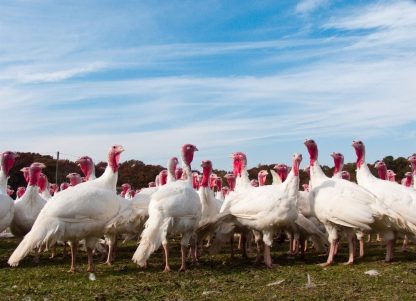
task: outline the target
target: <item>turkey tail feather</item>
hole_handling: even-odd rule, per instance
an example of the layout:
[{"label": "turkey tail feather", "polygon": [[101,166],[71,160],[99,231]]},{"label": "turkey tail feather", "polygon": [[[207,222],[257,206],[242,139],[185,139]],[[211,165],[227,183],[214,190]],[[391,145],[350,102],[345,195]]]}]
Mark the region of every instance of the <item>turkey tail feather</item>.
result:
[{"label": "turkey tail feather", "polygon": [[33,249],[37,248],[46,243],[47,245],[55,243],[56,239],[55,235],[58,231],[60,225],[56,225],[56,222],[49,220],[42,220],[34,224],[31,230],[24,238],[9,258],[8,263],[11,266],[17,266],[21,260],[29,254]]},{"label": "turkey tail feather", "polygon": [[151,254],[161,246],[162,242],[162,233],[166,231],[169,225],[171,218],[164,219],[162,215],[158,212],[154,214],[152,214],[146,222],[144,231],[142,233],[140,243],[138,247],[133,256],[132,260],[140,266],[145,266],[147,261]]}]

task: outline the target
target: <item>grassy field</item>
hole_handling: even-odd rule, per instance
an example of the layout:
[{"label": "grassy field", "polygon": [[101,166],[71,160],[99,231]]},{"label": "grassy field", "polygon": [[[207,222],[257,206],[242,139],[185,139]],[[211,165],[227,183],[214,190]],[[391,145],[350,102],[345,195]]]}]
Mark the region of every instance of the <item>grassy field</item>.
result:
[{"label": "grassy field", "polygon": [[[347,259],[345,245],[336,259],[340,263],[328,268],[322,268],[316,264],[325,261],[326,256],[309,251],[304,261],[286,255],[286,244],[274,247],[273,260],[278,265],[270,270],[253,264],[251,259],[243,260],[239,254],[231,261],[227,252],[212,257],[205,255],[198,266],[191,266],[187,272],[181,273],[177,272],[163,273],[163,262],[161,250],[151,256],[149,263],[149,268],[145,270],[139,268],[130,260],[135,248],[134,244],[119,247],[117,262],[111,267],[101,264],[96,265],[96,281],[90,281],[86,271],[86,254],[81,252],[78,259],[79,272],[74,274],[69,273],[69,257],[64,259],[59,255],[57,259],[50,260],[47,253],[43,255],[39,264],[34,264],[30,256],[23,261],[18,268],[10,268],[7,264],[7,259],[17,245],[17,241],[13,239],[0,239],[0,300],[62,300],[66,299],[79,300],[193,300],[197,299],[208,300],[220,299],[231,300],[364,300],[416,300],[416,260],[415,247],[411,245],[408,253],[401,252],[398,244],[396,261],[390,264],[383,263],[384,251],[378,243],[367,244],[367,257],[351,267],[339,264]],[[180,267],[178,244],[174,244],[171,253],[173,257],[171,267],[176,270]],[[376,276],[368,276],[363,272],[375,268],[380,274]],[[309,273],[313,285],[307,286],[307,277]]]}]

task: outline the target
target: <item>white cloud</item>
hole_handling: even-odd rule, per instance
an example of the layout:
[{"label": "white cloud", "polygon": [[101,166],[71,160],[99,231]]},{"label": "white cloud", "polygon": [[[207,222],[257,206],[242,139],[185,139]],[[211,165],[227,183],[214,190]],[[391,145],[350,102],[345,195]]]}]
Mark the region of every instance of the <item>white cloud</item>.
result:
[{"label": "white cloud", "polygon": [[87,74],[96,72],[103,69],[107,66],[102,63],[93,63],[85,66],[54,71],[41,72],[31,73],[23,72],[19,72],[15,75],[15,79],[19,82],[24,83],[32,83],[53,82],[60,81]]},{"label": "white cloud", "polygon": [[[165,158],[175,154],[181,144],[191,142],[199,146],[202,158],[215,158],[216,167],[226,168],[229,164],[227,154],[236,149],[249,149],[254,145],[261,145],[265,148],[274,150],[265,156],[262,152],[253,154],[250,158],[251,163],[276,161],[276,158],[286,158],[288,151],[285,147],[276,147],[277,142],[298,141],[295,151],[302,151],[304,147],[298,142],[311,135],[316,138],[335,137],[351,139],[358,133],[363,137],[377,137],[395,128],[414,122],[416,108],[413,104],[416,91],[413,80],[416,76],[415,59],[404,62],[396,59],[376,63],[340,64],[329,63],[310,67],[305,70],[264,77],[179,78],[175,77],[120,81],[68,83],[53,87],[43,86],[31,92],[30,102],[35,107],[46,107],[37,113],[34,109],[28,112],[17,111],[3,118],[6,123],[23,131],[37,129],[24,139],[17,139],[12,146],[19,150],[50,152],[58,150],[71,154],[87,154],[104,161],[107,146],[119,142],[127,147],[125,158],[138,158],[150,163],[165,164]],[[116,95],[126,94],[148,99],[145,103],[120,104],[115,107],[106,105],[57,111],[48,111],[47,104],[71,102],[71,91],[81,91],[84,99],[107,97],[110,92]],[[42,127],[51,129],[63,123],[68,128],[64,133],[42,132]],[[3,128],[0,135],[7,137],[11,132]],[[170,126],[159,128],[152,127],[165,122]],[[265,111],[258,116],[254,115],[258,110]],[[22,124],[22,118],[32,121]]]},{"label": "white cloud", "polygon": [[365,29],[384,28],[413,27],[416,25],[416,5],[415,1],[402,0],[398,1],[394,1],[389,3],[385,2],[378,3],[366,6],[361,9],[354,8],[347,16],[339,17],[335,17],[326,24],[325,27],[349,30]]},{"label": "white cloud", "polygon": [[308,14],[321,7],[327,5],[329,1],[327,0],[300,0],[302,1],[298,2],[295,8],[295,12],[301,14]]}]

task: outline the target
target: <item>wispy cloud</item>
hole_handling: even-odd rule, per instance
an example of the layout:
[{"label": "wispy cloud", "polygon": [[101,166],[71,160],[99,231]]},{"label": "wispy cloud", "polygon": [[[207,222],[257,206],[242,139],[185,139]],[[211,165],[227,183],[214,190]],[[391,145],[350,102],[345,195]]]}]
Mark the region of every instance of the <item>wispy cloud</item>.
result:
[{"label": "wispy cloud", "polygon": [[297,13],[304,14],[308,14],[319,8],[328,4],[330,2],[327,0],[302,0],[300,1],[299,1],[295,8],[295,12]]},{"label": "wispy cloud", "polygon": [[325,25],[328,27],[349,30],[386,28],[409,27],[414,27],[416,24],[416,2],[409,0],[405,0],[403,1],[380,2],[366,6],[358,10],[354,7],[347,16],[342,16],[334,17]]},{"label": "wispy cloud", "polygon": [[89,64],[83,67],[65,69],[63,70],[44,72],[33,73],[19,72],[16,74],[15,78],[18,82],[27,83],[55,82],[64,80],[83,75],[90,73],[96,72],[104,69],[106,65],[101,63],[92,63],[94,64]]},{"label": "wispy cloud", "polygon": [[[39,107],[38,111],[47,113],[34,124],[28,124],[26,128],[19,125],[21,121],[11,114],[6,122],[25,131],[29,128],[38,128],[29,140],[19,141],[29,148],[35,138],[38,142],[37,146],[45,151],[52,151],[58,147],[70,153],[78,153],[83,140],[97,141],[95,149],[88,149],[93,155],[103,159],[103,145],[123,140],[133,157],[137,154],[158,164],[182,143],[192,141],[206,150],[215,150],[220,154],[233,147],[248,148],[253,144],[273,145],[280,141],[300,141],[307,136],[322,137],[349,137],[357,132],[363,137],[381,136],[387,130],[413,122],[416,113],[412,96],[416,92],[412,80],[416,75],[413,65],[416,61],[412,60],[405,64],[399,61],[353,65],[326,64],[317,69],[311,67],[304,71],[259,78],[254,77],[216,78],[157,78],[145,80],[65,84],[62,91],[56,91],[56,95],[61,95],[60,99],[55,98],[54,93],[50,94],[49,87],[45,87],[32,94],[33,105]],[[68,108],[48,113],[48,104],[64,105],[73,101],[70,91],[83,91],[85,99],[96,99],[109,96],[111,90],[120,97],[124,93],[138,99],[148,99],[142,104],[105,104],[83,108],[82,103],[75,109]],[[48,130],[47,139],[41,128],[56,128],[57,126],[72,129],[63,133]],[[287,149],[271,152],[277,157],[284,157]],[[222,167],[227,165],[227,157],[218,160]],[[263,158],[253,155],[253,162],[262,162]],[[392,98],[396,105],[392,106]],[[162,125],[161,129],[154,125]]]}]

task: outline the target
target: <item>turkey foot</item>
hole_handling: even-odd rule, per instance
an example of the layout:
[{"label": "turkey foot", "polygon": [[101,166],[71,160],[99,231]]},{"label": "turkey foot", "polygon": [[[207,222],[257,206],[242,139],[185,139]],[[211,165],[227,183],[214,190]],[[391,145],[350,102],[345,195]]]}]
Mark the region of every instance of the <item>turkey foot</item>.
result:
[{"label": "turkey foot", "polygon": [[166,265],[163,271],[164,273],[168,273],[171,272],[171,268],[167,265]]},{"label": "turkey foot", "polygon": [[327,267],[332,265],[334,263],[332,262],[327,262],[319,264],[320,267]]},{"label": "turkey foot", "polygon": [[67,271],[70,273],[76,273],[77,271],[76,267],[75,266],[71,266],[70,268],[71,269]]}]

